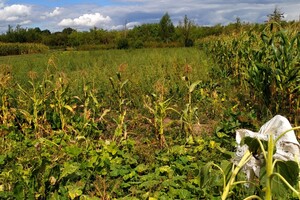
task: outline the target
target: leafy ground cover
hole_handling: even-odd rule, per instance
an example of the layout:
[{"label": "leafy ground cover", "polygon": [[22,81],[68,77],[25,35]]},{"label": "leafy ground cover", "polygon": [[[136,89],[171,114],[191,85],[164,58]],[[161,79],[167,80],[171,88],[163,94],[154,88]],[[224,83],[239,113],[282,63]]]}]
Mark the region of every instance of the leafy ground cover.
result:
[{"label": "leafy ground cover", "polygon": [[[0,197],[6,199],[219,199],[227,195],[234,199],[242,199],[254,194],[264,196],[264,183],[258,181],[250,189],[241,184],[235,186],[227,184],[233,171],[232,157],[235,145],[234,141],[235,131],[239,127],[255,129],[262,125],[254,107],[242,96],[244,88],[237,87],[236,82],[218,75],[223,70],[210,59],[210,55],[196,48],[176,48],[172,49],[150,49],[128,50],[51,52],[43,54],[0,57],[1,126],[0,133]],[[293,197],[293,192],[285,192],[286,197]],[[239,173],[236,180],[243,180],[243,174]],[[230,186],[228,194],[224,192]]]}]

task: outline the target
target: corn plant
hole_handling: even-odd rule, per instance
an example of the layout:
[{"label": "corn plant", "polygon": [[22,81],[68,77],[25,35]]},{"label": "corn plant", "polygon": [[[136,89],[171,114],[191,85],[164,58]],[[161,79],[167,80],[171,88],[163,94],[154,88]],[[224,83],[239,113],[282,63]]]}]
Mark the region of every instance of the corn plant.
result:
[{"label": "corn plant", "polygon": [[111,76],[109,79],[113,89],[115,98],[117,99],[118,105],[118,115],[117,119],[114,119],[114,120],[117,125],[113,136],[113,140],[122,139],[126,139],[127,137],[127,127],[125,119],[127,113],[126,108],[126,107],[130,102],[130,101],[127,97],[126,99],[126,94],[125,87],[128,82],[128,80],[127,78],[124,82],[122,79],[121,74],[119,71],[117,74],[117,78],[116,82]]},{"label": "corn plant", "polygon": [[279,26],[275,29],[272,23],[267,25],[262,33],[252,31],[235,36],[231,38],[227,37],[222,37],[208,44],[208,48],[213,55],[217,63],[219,63],[221,70],[221,74],[224,74],[230,78],[238,80],[238,82],[245,90],[249,92],[249,97],[253,103],[259,106],[259,112],[270,113],[278,113],[279,110],[295,116],[298,111],[297,101],[299,103],[299,69],[300,35],[299,30],[295,31],[291,30],[285,30]]},{"label": "corn plant", "polygon": [[115,75],[117,75],[117,80],[114,80],[113,77],[110,77],[109,79],[113,90],[118,103],[118,111],[121,112],[122,112],[124,106],[128,105],[129,101],[130,102],[128,98],[126,98],[126,92],[125,87],[129,80],[127,79],[123,81],[120,72],[119,72]]},{"label": "corn plant", "polygon": [[46,102],[49,97],[51,91],[48,90],[47,83],[51,83],[47,80],[43,79],[41,83],[35,83],[33,78],[29,83],[31,87],[31,90],[27,91],[19,84],[18,83],[19,92],[20,90],[19,102],[22,104],[27,106],[29,108],[23,108],[25,109],[20,108],[18,112],[22,113],[29,124],[33,124],[35,133],[38,134],[40,130],[40,123],[44,123],[46,120]]},{"label": "corn plant", "polygon": [[1,99],[0,103],[1,107],[0,120],[3,125],[8,127],[12,125],[11,122],[11,117],[13,117],[13,111],[10,107],[9,98],[9,89],[11,86],[11,80],[12,78],[10,74],[9,69],[4,69],[0,74],[0,89]]},{"label": "corn plant", "polygon": [[77,115],[79,114],[78,118],[81,120],[76,119],[72,121],[74,121],[74,126],[80,128],[80,130],[84,130],[85,133],[97,133],[101,132],[101,129],[105,122],[106,122],[105,117],[110,111],[110,109],[105,109],[103,103],[98,99],[97,94],[94,88],[89,84],[84,83],[83,88],[83,97],[76,96],[72,97],[78,102],[75,103],[76,111],[75,109]]},{"label": "corn plant", "polygon": [[171,100],[172,99],[167,99],[165,100],[162,96],[158,97],[156,94],[152,94],[152,97],[148,96],[144,96],[144,105],[149,111],[153,116],[153,120],[149,119],[148,120],[154,127],[156,135],[160,142],[160,147],[164,147],[168,146],[165,136],[165,128],[167,128],[170,124],[171,123],[166,124],[164,121],[167,116],[169,111],[174,111],[172,112],[178,113],[179,112],[170,106]]},{"label": "corn plant", "polygon": [[[265,198],[266,200],[270,200],[272,199],[274,190],[273,186],[276,182],[277,184],[277,189],[278,191],[278,187],[282,187],[282,185],[277,183],[280,182],[293,192],[300,200],[300,191],[294,187],[297,183],[299,186],[299,161],[296,162],[292,161],[286,161],[286,162],[273,159],[274,151],[276,144],[280,139],[282,137],[288,132],[292,130],[300,129],[300,127],[296,127],[294,128],[281,133],[275,140],[272,134],[268,137],[268,146],[266,150],[262,142],[258,139],[257,141],[259,142],[260,148],[264,157],[266,161],[266,174],[265,178],[266,180],[266,184],[264,189],[265,193]],[[281,164],[282,171],[277,172],[276,167],[277,166],[281,167],[280,166],[280,162]],[[291,179],[287,179],[287,174],[288,174],[288,176],[292,177]]]},{"label": "corn plant", "polygon": [[59,76],[53,86],[53,89],[51,93],[51,99],[50,106],[53,110],[52,116],[54,120],[58,117],[61,130],[65,130],[67,123],[68,119],[67,112],[74,113],[74,110],[72,105],[70,105],[70,99],[67,92],[68,92],[69,85],[68,84],[65,75],[61,73],[60,72]]},{"label": "corn plant", "polygon": [[186,134],[187,137],[189,133],[193,133],[193,128],[192,128],[195,121],[197,122],[198,121],[197,117],[197,113],[198,107],[193,105],[192,98],[192,94],[197,86],[199,85],[201,81],[199,81],[191,82],[188,77],[189,76],[186,76],[182,77],[182,80],[185,81],[185,84],[188,91],[188,101],[186,104],[185,108],[182,112],[181,117],[183,128]]}]

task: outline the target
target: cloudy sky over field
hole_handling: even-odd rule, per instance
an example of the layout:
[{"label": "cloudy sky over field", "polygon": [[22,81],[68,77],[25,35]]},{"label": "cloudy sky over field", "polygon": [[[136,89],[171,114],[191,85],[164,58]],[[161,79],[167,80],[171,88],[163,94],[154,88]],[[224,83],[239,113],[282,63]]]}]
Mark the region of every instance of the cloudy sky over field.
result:
[{"label": "cloudy sky over field", "polygon": [[129,28],[143,23],[158,23],[164,13],[168,12],[175,26],[183,18],[185,14],[198,25],[205,25],[226,24],[235,21],[238,16],[244,22],[262,22],[267,19],[267,15],[273,12],[276,5],[284,14],[286,20],[299,20],[300,14],[300,0],[209,0],[110,0],[94,0],[90,1],[86,0],[0,0],[0,32],[6,32],[8,25],[16,26],[18,24],[25,28],[30,28],[39,27],[42,29],[48,29],[52,32],[57,31],[61,31],[63,28],[70,27],[80,30],[88,30],[94,27],[106,29],[123,29],[125,22]]}]

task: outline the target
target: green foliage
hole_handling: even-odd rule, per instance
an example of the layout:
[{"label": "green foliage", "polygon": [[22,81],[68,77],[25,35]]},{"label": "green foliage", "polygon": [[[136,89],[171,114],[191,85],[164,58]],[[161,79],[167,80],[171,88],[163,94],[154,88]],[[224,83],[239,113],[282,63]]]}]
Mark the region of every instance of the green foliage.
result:
[{"label": "green foliage", "polygon": [[128,39],[124,38],[122,38],[118,40],[117,44],[117,48],[120,49],[128,49],[129,47],[129,43]]},{"label": "green foliage", "polygon": [[163,17],[161,19],[159,23],[160,27],[159,31],[162,42],[163,41],[168,43],[168,42],[172,41],[175,31],[175,29],[170,17],[168,13],[165,13]]},{"label": "green foliage", "polygon": [[182,23],[180,20],[179,25],[179,31],[180,31],[183,38],[185,48],[186,47],[192,47],[194,45],[193,36],[192,34],[195,32],[195,26],[193,22],[189,19],[188,18],[186,14]]},{"label": "green foliage", "polygon": [[40,53],[45,53],[50,49],[46,46],[41,44],[33,44],[28,43],[24,44],[20,43],[0,43],[0,56],[15,55],[27,54]]},{"label": "green foliage", "polygon": [[215,59],[219,64],[221,69],[220,73],[224,78],[229,77],[235,80],[237,85],[241,86],[248,94],[244,94],[244,98],[248,98],[253,104],[260,108],[256,111],[263,115],[268,112],[273,115],[279,112],[284,113],[290,113],[296,117],[296,114],[299,90],[298,86],[299,74],[299,32],[293,28],[286,30],[279,27],[280,30],[275,29],[276,24],[270,23],[263,32],[259,33],[253,31],[240,34],[231,38],[225,37],[209,44],[207,49],[214,55]]},{"label": "green foliage", "polygon": [[[243,102],[237,97],[236,82],[229,78],[225,81],[218,75],[211,76],[217,70],[207,55],[195,48],[154,49],[93,51],[60,51],[44,54],[1,57],[0,84],[0,198],[7,199],[183,199],[219,199],[226,196],[235,199],[242,199],[254,194],[260,196],[264,195],[260,188],[265,186],[266,182],[258,182],[250,189],[235,183],[245,180],[243,174],[238,172],[230,160],[234,146],[234,130],[241,127],[256,127],[258,118],[252,106],[243,106]],[[280,174],[290,185],[295,184],[289,176],[299,173],[295,163],[278,163],[272,179],[281,181]],[[65,30],[70,36],[77,32]],[[288,190],[285,195],[292,196],[292,190]],[[90,30],[97,35],[102,31]]]}]

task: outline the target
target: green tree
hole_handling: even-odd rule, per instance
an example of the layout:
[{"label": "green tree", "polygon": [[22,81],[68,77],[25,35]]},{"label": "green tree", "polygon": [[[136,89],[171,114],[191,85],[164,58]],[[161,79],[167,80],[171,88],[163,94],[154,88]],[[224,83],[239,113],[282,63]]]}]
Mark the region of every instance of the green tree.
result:
[{"label": "green tree", "polygon": [[127,37],[134,41],[140,40],[144,42],[151,41],[158,41],[160,38],[159,31],[160,27],[158,23],[157,25],[156,23],[154,24],[144,24],[137,26],[136,26],[131,30],[129,30]]},{"label": "green tree", "polygon": [[175,29],[170,17],[168,13],[166,13],[161,19],[159,24],[160,26],[160,36],[162,40],[162,41],[167,42],[172,41],[172,39],[175,33]]},{"label": "green tree", "polygon": [[189,19],[188,18],[186,14],[182,23],[180,20],[179,25],[179,29],[181,34],[183,38],[185,48],[186,47],[188,47],[193,46],[194,42],[191,35],[192,33],[192,31],[195,26],[193,22]]}]

